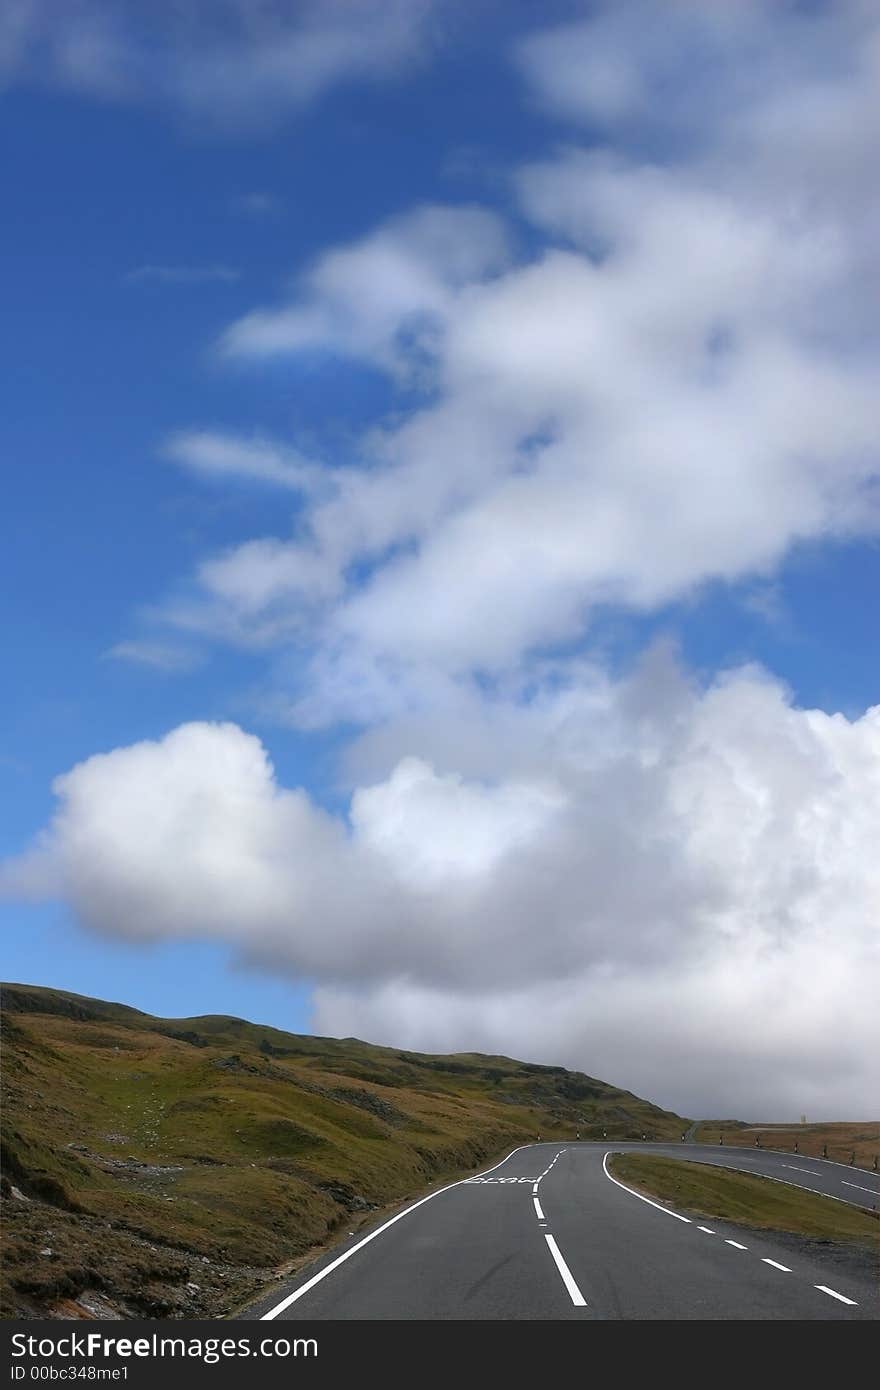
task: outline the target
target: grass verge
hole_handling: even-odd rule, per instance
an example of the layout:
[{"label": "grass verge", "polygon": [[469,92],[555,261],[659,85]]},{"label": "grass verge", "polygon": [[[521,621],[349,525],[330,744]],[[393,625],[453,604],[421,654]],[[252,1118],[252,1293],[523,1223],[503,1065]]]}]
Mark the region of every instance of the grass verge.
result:
[{"label": "grass verge", "polygon": [[825,1241],[853,1243],[880,1253],[880,1220],[876,1214],[757,1175],[745,1174],[695,1162],[672,1160],[645,1154],[615,1154],[609,1161],[610,1170],[617,1179],[681,1212],[723,1220],[751,1228],[786,1232]]}]

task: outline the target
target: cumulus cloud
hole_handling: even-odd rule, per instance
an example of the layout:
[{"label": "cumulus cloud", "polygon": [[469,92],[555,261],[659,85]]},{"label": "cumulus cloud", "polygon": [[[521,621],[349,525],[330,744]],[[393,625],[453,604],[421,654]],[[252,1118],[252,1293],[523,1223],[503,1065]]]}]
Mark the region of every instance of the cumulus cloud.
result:
[{"label": "cumulus cloud", "polygon": [[856,720],[793,707],[783,687],[758,669],[736,669],[701,691],[662,650],[622,683],[589,666],[547,682],[527,704],[508,700],[499,706],[504,773],[493,777],[461,747],[456,767],[385,749],[390,762],[381,780],[355,788],[346,818],[328,815],[303,791],[280,787],[260,741],[233,725],[186,724],[159,740],[92,757],[55,781],[58,814],[32,852],[5,869],[6,880],[60,890],[83,923],[103,932],[136,939],[208,937],[227,941],[247,960],[317,982],[315,1027],[417,1047],[494,1049],[584,1067],[688,1111],[859,1114],[877,1089],[877,921],[880,898],[880,707]]},{"label": "cumulus cloud", "polygon": [[[285,678],[276,713],[302,727],[359,726],[342,759],[352,787],[346,816],[330,816],[305,790],[280,787],[261,743],[234,725],[185,724],[163,739],[90,758],[57,780],[58,814],[39,841],[4,873],[22,891],[60,891],[87,926],[136,938],[209,936],[226,942],[247,961],[315,982],[317,1028],[428,1048],[485,1048],[578,1066],[689,1112],[854,1115],[877,1093],[877,953],[880,712],[853,718],[795,707],[782,684],[757,668],[734,670],[699,688],[661,651],[617,680],[584,656],[595,611],[655,612],[718,581],[770,600],[781,562],[798,545],[877,533],[880,348],[874,319],[880,244],[871,134],[877,128],[880,37],[876,8],[854,0],[832,7],[748,3],[724,6],[614,2],[576,23],[525,38],[512,56],[555,146],[511,171],[509,221],[482,207],[418,206],[318,255],[279,303],[258,305],[227,328],[218,346],[225,362],[332,358],[337,372],[384,372],[397,407],[327,465],[289,443],[191,428],[168,441],[168,457],[203,476],[257,480],[296,495],[293,529],[247,538],[199,561],[189,589],[164,611],[173,626],[271,650]],[[299,103],[332,77],[375,71],[412,40],[415,8],[357,9],[373,33],[355,62],[334,37],[313,87],[296,76],[304,26],[325,37],[350,11],[322,5],[267,24],[226,64],[187,69],[188,101],[200,107],[263,83],[268,112]],[[104,30],[76,58],[77,73],[100,69]]]},{"label": "cumulus cloud", "polygon": [[10,0],[0,20],[0,78],[8,83],[49,85],[105,100],[155,104],[226,127],[249,128],[297,111],[338,83],[387,77],[418,58],[424,49],[430,0],[299,0],[283,6],[251,0],[158,0],[147,7],[138,0],[109,3],[105,0]]}]

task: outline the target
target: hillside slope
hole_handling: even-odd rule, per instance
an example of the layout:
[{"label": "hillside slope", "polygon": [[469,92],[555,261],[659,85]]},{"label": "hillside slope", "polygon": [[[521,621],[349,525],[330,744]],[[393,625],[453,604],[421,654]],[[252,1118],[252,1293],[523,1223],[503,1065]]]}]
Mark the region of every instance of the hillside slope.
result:
[{"label": "hillside slope", "polygon": [[118,1005],[36,986],[2,986],[4,1315],[205,1316],[228,1310],[341,1227],[349,1230],[371,1210],[415,1194],[441,1177],[466,1171],[509,1148],[537,1137],[678,1138],[688,1121],[593,1078],[562,1069],[482,1055],[428,1056],[339,1039],[294,1035],[227,1016],[164,1020]]}]

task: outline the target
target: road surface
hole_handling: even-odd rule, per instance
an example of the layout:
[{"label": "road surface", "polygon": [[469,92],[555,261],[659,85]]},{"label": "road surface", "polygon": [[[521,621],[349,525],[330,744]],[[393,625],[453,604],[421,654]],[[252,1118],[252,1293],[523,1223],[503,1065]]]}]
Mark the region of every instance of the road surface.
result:
[{"label": "road surface", "polygon": [[[866,1262],[841,1262],[794,1238],[746,1231],[727,1222],[691,1220],[613,1180],[607,1170],[607,1145],[555,1142],[521,1147],[492,1168],[436,1191],[335,1247],[240,1316],[273,1320],[478,1320],[878,1319],[880,1309],[876,1273]],[[710,1145],[614,1144],[612,1152],[635,1150],[748,1170],[829,1195],[847,1204],[880,1207],[880,1180],[876,1174],[795,1155]]]}]

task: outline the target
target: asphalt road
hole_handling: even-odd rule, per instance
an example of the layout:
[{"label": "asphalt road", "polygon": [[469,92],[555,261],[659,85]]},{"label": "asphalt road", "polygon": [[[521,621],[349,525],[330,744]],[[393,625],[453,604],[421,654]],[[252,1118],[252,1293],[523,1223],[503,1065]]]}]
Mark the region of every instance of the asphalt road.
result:
[{"label": "asphalt road", "polygon": [[[496,1166],[429,1195],[339,1245],[241,1316],[288,1320],[479,1320],[878,1319],[880,1304],[876,1274],[866,1263],[841,1264],[808,1243],[772,1234],[760,1237],[725,1222],[690,1220],[638,1195],[609,1178],[605,1165],[606,1145],[547,1143],[519,1148]],[[792,1155],[735,1148],[645,1143],[613,1146],[744,1169],[818,1191],[854,1205],[880,1206],[880,1177],[859,1170]]]}]

